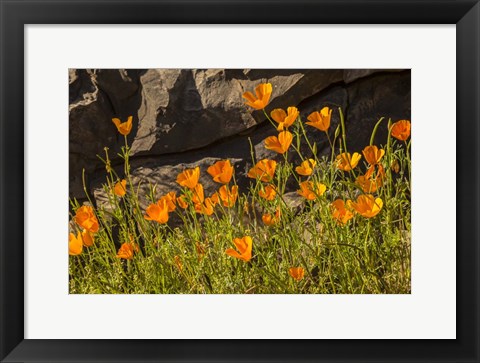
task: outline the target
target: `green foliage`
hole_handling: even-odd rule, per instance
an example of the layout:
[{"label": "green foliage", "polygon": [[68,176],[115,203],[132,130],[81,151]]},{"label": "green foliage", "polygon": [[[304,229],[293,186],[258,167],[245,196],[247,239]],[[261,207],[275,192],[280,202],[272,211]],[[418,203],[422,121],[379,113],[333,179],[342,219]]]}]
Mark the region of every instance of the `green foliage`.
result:
[{"label": "green foliage", "polygon": [[[104,161],[107,171],[104,189],[109,198],[108,202],[94,211],[101,227],[94,235],[94,244],[89,247],[84,246],[81,254],[69,256],[69,291],[73,294],[171,294],[175,293],[200,294],[292,293],[297,294],[365,294],[379,293],[402,294],[411,292],[410,227],[410,143],[397,140],[389,136],[381,148],[386,152],[376,166],[369,165],[364,158],[350,171],[339,170],[337,156],[347,150],[345,123],[341,113],[341,130],[336,130],[333,140],[325,133],[332,150],[331,157],[318,158],[317,145],[308,140],[305,126],[299,117],[291,127],[293,141],[276,168],[274,180],[268,183],[253,179],[248,192],[240,195],[231,208],[217,203],[212,215],[202,214],[195,208],[194,193],[187,187],[182,188],[189,207],[182,209],[177,200],[175,210],[170,212],[170,220],[175,214],[181,223],[176,225],[145,220],[145,211],[140,206],[138,190],[134,190],[130,175],[129,156],[130,151],[126,140],[121,156],[125,162],[126,195],[120,197],[113,192],[120,178],[111,168],[107,148]],[[287,184],[299,184],[306,181],[326,185],[326,191],[317,193],[312,201],[303,198],[296,204],[289,201],[286,194]],[[377,215],[368,218],[359,213],[349,201],[355,202],[359,196],[369,194],[376,200],[381,199],[383,204]],[[250,260],[246,261],[227,255],[225,251],[235,247],[233,239],[249,236],[253,239],[253,252]],[[377,177],[376,191],[367,194],[359,185],[357,178],[361,176],[361,170],[371,170]],[[314,172],[309,176],[299,175],[291,161],[293,156],[303,161],[312,158],[315,162]],[[343,223],[335,217],[332,202],[339,199],[343,200],[352,217]],[[270,183],[278,191],[273,200],[264,199],[258,195]],[[119,251],[123,243],[131,244],[132,258],[119,258]],[[297,281],[288,273],[291,267],[303,267],[305,276]],[[267,226],[261,218],[267,214],[274,218],[276,212],[278,216],[273,225]],[[153,203],[157,203],[153,184],[147,199]],[[300,150],[301,140],[307,144],[309,151],[305,156]],[[80,206],[77,201],[71,201],[74,214]],[[71,223],[75,232],[82,230],[81,224]],[[235,185],[234,177],[227,187]]]}]

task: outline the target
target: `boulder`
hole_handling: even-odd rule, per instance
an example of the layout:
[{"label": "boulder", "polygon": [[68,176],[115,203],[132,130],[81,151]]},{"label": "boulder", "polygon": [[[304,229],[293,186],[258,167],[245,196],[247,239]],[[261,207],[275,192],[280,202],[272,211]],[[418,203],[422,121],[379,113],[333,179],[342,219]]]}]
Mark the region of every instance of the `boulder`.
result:
[{"label": "boulder", "polygon": [[[108,148],[112,167],[122,176],[123,160],[117,156],[125,142],[111,121],[112,116],[125,120],[132,114],[134,122],[132,131],[126,139],[131,147],[131,171],[133,184],[141,189],[142,207],[146,207],[147,202],[144,196],[151,186],[155,185],[158,197],[178,187],[175,176],[185,168],[200,166],[207,195],[221,185],[212,181],[205,169],[217,160],[229,158],[235,166],[237,181],[243,191],[250,185],[246,174],[253,164],[252,153],[255,159],[274,158],[281,160],[282,156],[264,148],[264,138],[278,133],[266,119],[262,111],[256,111],[246,106],[241,96],[247,90],[252,91],[259,82],[270,82],[274,86],[271,100],[267,108],[268,112],[275,108],[299,107],[303,122],[311,112],[328,106],[334,109],[331,126],[329,132],[331,139],[339,122],[338,106],[345,114],[349,151],[360,151],[367,145],[374,125],[381,116],[394,119],[410,119],[410,70],[243,70],[221,69],[194,70],[176,69],[146,70],[69,70],[70,86],[70,198],[85,199],[82,183],[82,169],[85,169],[87,188],[94,196],[95,201],[101,204],[107,200],[101,186],[106,176],[105,166],[98,156],[105,157],[104,147]],[[330,147],[325,134],[306,125],[309,137],[316,143],[319,154],[330,155]],[[376,140],[379,144],[384,143],[386,132],[386,120],[379,130]],[[308,153],[308,145],[302,144],[302,151]]]}]

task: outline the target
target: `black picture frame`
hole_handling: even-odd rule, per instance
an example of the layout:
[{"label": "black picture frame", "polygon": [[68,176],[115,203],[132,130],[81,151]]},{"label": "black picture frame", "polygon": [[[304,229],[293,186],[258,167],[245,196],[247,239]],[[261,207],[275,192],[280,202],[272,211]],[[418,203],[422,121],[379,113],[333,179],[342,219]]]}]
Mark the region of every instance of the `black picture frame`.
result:
[{"label": "black picture frame", "polygon": [[[0,0],[1,31],[0,118],[0,260],[1,285],[0,300],[0,358],[2,362],[138,362],[165,361],[291,362],[480,362],[479,329],[479,213],[480,31],[480,5],[478,0],[407,1],[369,0],[362,1],[294,0],[269,1],[265,0],[224,1],[202,0],[81,1],[56,0],[42,1]],[[246,340],[241,342],[230,340],[24,340],[24,154],[24,56],[24,25],[29,24],[71,24],[208,24],[214,23],[261,24],[456,24],[457,60],[456,134],[457,148],[456,192],[457,210],[456,230],[457,240],[457,339],[451,340]]]}]

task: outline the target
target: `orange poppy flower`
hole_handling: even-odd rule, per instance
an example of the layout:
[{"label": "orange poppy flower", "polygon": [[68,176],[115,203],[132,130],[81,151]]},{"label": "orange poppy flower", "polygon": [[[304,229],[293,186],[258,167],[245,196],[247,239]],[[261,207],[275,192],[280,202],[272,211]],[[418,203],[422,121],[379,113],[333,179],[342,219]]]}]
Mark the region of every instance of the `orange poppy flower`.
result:
[{"label": "orange poppy flower", "polygon": [[332,110],[327,107],[323,107],[320,112],[316,111],[310,114],[307,118],[310,121],[305,123],[322,131],[327,131],[330,126],[331,117],[332,113]]},{"label": "orange poppy flower", "polygon": [[[374,165],[370,166],[365,175],[367,178],[372,178],[373,176],[376,178],[384,178],[385,176],[385,172],[384,167],[380,164],[376,164],[378,165]],[[375,170],[377,170],[376,174],[375,171]],[[374,175],[375,173],[375,177]]]},{"label": "orange poppy flower", "polygon": [[206,245],[199,243],[201,242],[196,242],[196,246],[195,244],[197,255],[198,253],[198,259],[201,260],[204,256],[206,252]]},{"label": "orange poppy flower", "polygon": [[364,148],[362,152],[367,162],[372,165],[378,164],[385,153],[386,152],[382,149],[378,149],[378,147],[373,145],[372,146],[368,146]]},{"label": "orange poppy flower", "polygon": [[404,141],[405,141],[409,138],[411,130],[411,125],[410,121],[406,120],[401,120],[394,123],[391,128],[391,135],[399,140]]},{"label": "orange poppy flower", "polygon": [[288,131],[283,131],[279,133],[278,137],[276,136],[271,136],[266,138],[265,141],[265,148],[268,149],[272,150],[278,153],[283,154],[287,151],[290,146],[292,141],[293,141],[293,135]]},{"label": "orange poppy flower", "polygon": [[219,189],[218,194],[218,196],[222,202],[222,204],[226,207],[233,207],[238,197],[238,186],[236,185],[232,186],[229,191],[226,185],[224,185]]},{"label": "orange poppy flower", "polygon": [[262,216],[262,220],[266,226],[271,226],[279,222],[280,218],[280,208],[277,208],[274,216],[273,216],[270,214],[266,214]]},{"label": "orange poppy flower", "polygon": [[214,212],[214,207],[215,205],[212,201],[210,197],[206,198],[202,206],[202,213],[207,215],[209,216],[213,214]]},{"label": "orange poppy flower", "polygon": [[354,169],[357,165],[361,158],[361,155],[355,152],[352,156],[348,153],[343,153],[337,156],[336,159],[336,165],[338,169],[345,171],[350,171]]},{"label": "orange poppy flower", "polygon": [[299,112],[297,108],[295,107],[288,107],[287,112],[286,112],[282,109],[274,109],[270,114],[273,120],[279,124],[277,128],[278,131],[281,131],[287,128],[293,124],[298,117],[299,116]]},{"label": "orange poppy flower", "polygon": [[155,221],[161,224],[167,223],[169,218],[167,201],[165,199],[161,200],[160,200],[156,203],[150,204],[146,210],[146,215],[143,217],[147,220]]},{"label": "orange poppy flower", "polygon": [[204,214],[208,216],[212,215],[214,212],[214,208],[215,204],[210,197],[208,197],[202,202],[196,203],[194,206],[195,210],[197,213]]},{"label": "orange poppy flower", "polygon": [[301,267],[292,267],[289,269],[289,273],[291,277],[298,281],[302,280],[304,277],[305,270]]},{"label": "orange poppy flower", "polygon": [[174,257],[174,261],[176,266],[181,273],[183,269],[183,266],[180,256],[176,255]]},{"label": "orange poppy flower", "polygon": [[265,225],[270,226],[274,225],[276,222],[275,218],[270,214],[265,214],[263,215],[262,216],[262,220]]},{"label": "orange poppy flower", "polygon": [[168,208],[168,212],[171,212],[175,210],[176,208],[175,204],[176,202],[176,193],[173,191],[170,192],[160,198],[159,202],[162,203],[164,199],[165,200]]},{"label": "orange poppy flower", "polygon": [[322,194],[326,191],[326,187],[324,184],[317,182],[307,181],[303,181],[305,182],[300,183],[300,188],[301,189],[296,192],[308,200],[314,200],[319,196],[324,195]]},{"label": "orange poppy flower", "polygon": [[124,179],[115,184],[114,187],[114,194],[120,197],[123,197],[126,193],[126,180]]},{"label": "orange poppy flower", "polygon": [[188,207],[188,203],[185,201],[185,197],[184,195],[180,195],[180,196],[176,198],[177,205],[184,209],[186,209]]},{"label": "orange poppy flower", "polygon": [[226,184],[230,182],[231,179],[233,174],[233,167],[228,159],[224,161],[218,161],[213,165],[208,168],[207,171],[213,178],[214,181],[220,183]]},{"label": "orange poppy flower", "polygon": [[383,184],[383,180],[385,176],[384,167],[380,164],[378,164],[378,171],[374,177],[375,166],[373,165],[369,168],[367,172],[363,175],[358,176],[356,180],[356,184],[359,185],[363,192],[368,193],[373,193],[377,191]]},{"label": "orange poppy flower", "polygon": [[214,206],[217,205],[220,201],[219,193],[217,192],[216,192],[212,194],[210,198]]},{"label": "orange poppy flower", "polygon": [[361,188],[364,193],[375,193],[382,184],[382,183],[381,179],[373,180],[371,178],[367,178],[366,175],[359,175],[356,180],[356,184]]},{"label": "orange poppy flower", "polygon": [[255,89],[256,96],[249,92],[245,92],[242,97],[247,100],[246,105],[250,106],[255,109],[258,110],[264,109],[269,102],[272,91],[272,85],[269,83],[260,83]]},{"label": "orange poppy flower", "polygon": [[338,222],[342,224],[346,224],[352,217],[353,219],[353,213],[349,210],[345,208],[345,203],[342,199],[337,199],[331,204],[332,208],[332,217]]},{"label": "orange poppy flower", "polygon": [[197,167],[193,169],[188,169],[180,173],[177,177],[177,183],[182,186],[191,189],[195,188],[198,182],[200,175],[200,169],[197,165]]},{"label": "orange poppy flower", "polygon": [[398,173],[399,173],[400,169],[400,164],[398,160],[396,159],[395,158],[392,162],[390,167],[393,172]]},{"label": "orange poppy flower", "polygon": [[118,251],[116,256],[117,258],[126,259],[128,260],[133,259],[134,253],[134,252],[138,252],[139,250],[138,246],[134,243],[132,242],[126,242],[124,243],[123,243]]},{"label": "orange poppy flower", "polygon": [[133,116],[129,116],[126,122],[121,123],[123,122],[120,119],[116,118],[112,118],[112,122],[114,123],[117,128],[118,132],[123,135],[126,136],[130,133],[132,128],[132,124]]},{"label": "orange poppy flower", "polygon": [[85,205],[79,208],[76,213],[75,219],[76,223],[86,230],[90,232],[94,233],[98,232],[99,228],[99,224],[97,219],[93,211],[93,207]]},{"label": "orange poppy flower", "polygon": [[87,230],[83,230],[81,235],[84,246],[89,247],[90,247],[93,245],[94,241],[94,235],[88,231]]},{"label": "orange poppy flower", "polygon": [[251,214],[251,210],[253,210],[253,206],[250,202],[249,204],[248,201],[244,201],[243,210],[245,214],[249,215]]},{"label": "orange poppy flower", "polygon": [[69,234],[69,255],[80,255],[83,249],[83,244],[81,232],[78,232],[77,236],[76,236],[72,233]]},{"label": "orange poppy flower", "polygon": [[302,162],[300,166],[296,167],[296,171],[299,175],[308,176],[312,174],[313,173],[313,169],[316,165],[316,161],[312,159],[307,159]]},{"label": "orange poppy flower", "polygon": [[265,199],[270,201],[275,199],[276,193],[276,188],[272,185],[267,185],[266,187],[258,192],[259,196]]},{"label": "orange poppy flower", "polygon": [[246,262],[250,261],[250,260],[252,256],[252,246],[253,242],[251,237],[247,236],[246,236],[242,238],[235,238],[233,241],[238,251],[234,250],[235,249],[230,248],[226,250],[226,254],[232,257],[240,259]]},{"label": "orange poppy flower", "polygon": [[258,179],[264,182],[269,182],[273,179],[277,163],[277,162],[273,160],[264,159],[259,161],[255,166],[251,168],[247,175],[249,178]]},{"label": "orange poppy flower", "polygon": [[371,218],[376,216],[380,212],[383,205],[383,202],[381,198],[376,198],[370,194],[365,194],[358,197],[356,202],[349,201],[349,203],[355,210],[359,214],[366,218]]},{"label": "orange poppy flower", "polygon": [[202,184],[198,183],[192,191],[192,200],[194,204],[196,204],[203,203],[205,199],[204,196],[204,189]]}]

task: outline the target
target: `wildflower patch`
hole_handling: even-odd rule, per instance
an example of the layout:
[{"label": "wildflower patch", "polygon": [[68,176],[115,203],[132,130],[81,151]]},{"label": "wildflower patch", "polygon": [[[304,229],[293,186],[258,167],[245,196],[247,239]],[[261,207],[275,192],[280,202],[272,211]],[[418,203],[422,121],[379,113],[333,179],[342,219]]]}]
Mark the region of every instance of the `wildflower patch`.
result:
[{"label": "wildflower patch", "polygon": [[[244,145],[250,145],[252,158],[249,168],[237,170],[234,157],[216,161],[204,169],[199,166],[187,167],[171,177],[177,188],[158,196],[156,185],[148,185],[146,195],[132,177],[131,169],[132,146],[128,138],[135,126],[133,115],[117,117],[105,121],[113,123],[124,143],[120,155],[122,162],[121,172],[111,166],[109,151],[105,147],[105,179],[103,185],[108,197],[106,205],[98,206],[93,203],[85,185],[87,204],[71,199],[71,220],[68,241],[70,293],[148,294],[167,293],[211,293],[215,294],[272,293],[322,294],[369,293],[410,293],[411,269],[410,262],[411,120],[393,120],[386,114],[371,131],[370,143],[357,150],[351,149],[344,109],[326,101],[314,112],[303,114],[300,105],[287,104],[270,108],[270,100],[275,86],[265,81],[238,95],[253,112],[261,112],[271,127],[271,135],[264,138],[263,147],[276,156],[258,159],[247,137]],[[320,152],[318,144],[311,138],[312,132],[329,146],[327,154]],[[387,131],[384,139],[375,143],[377,130],[384,123]],[[216,190],[208,190],[201,181],[202,177],[210,177]],[[236,181],[241,175],[249,180],[248,187],[241,187]],[[341,121],[334,128],[331,121],[334,116]],[[140,198],[148,199],[147,207],[141,207]],[[298,201],[295,205],[288,201],[292,198]]]}]

